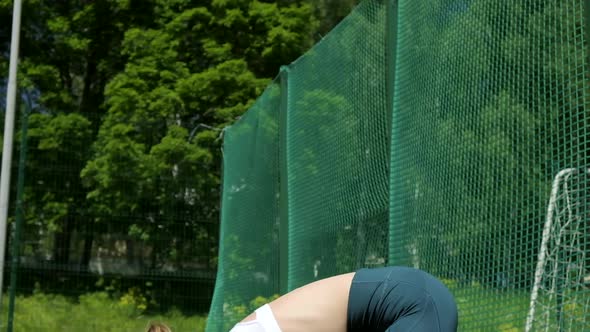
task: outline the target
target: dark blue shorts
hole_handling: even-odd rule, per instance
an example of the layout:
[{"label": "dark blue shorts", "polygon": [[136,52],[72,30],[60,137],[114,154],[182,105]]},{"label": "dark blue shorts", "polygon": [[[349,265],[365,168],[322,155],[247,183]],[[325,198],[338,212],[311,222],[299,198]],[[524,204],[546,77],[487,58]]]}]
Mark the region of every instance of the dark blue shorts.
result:
[{"label": "dark blue shorts", "polygon": [[402,267],[387,267],[372,269],[362,269],[356,272],[352,282],[349,297],[347,331],[352,332],[360,331],[369,332],[448,332],[457,330],[458,315],[455,301],[451,293],[439,280],[427,273],[417,269]]}]

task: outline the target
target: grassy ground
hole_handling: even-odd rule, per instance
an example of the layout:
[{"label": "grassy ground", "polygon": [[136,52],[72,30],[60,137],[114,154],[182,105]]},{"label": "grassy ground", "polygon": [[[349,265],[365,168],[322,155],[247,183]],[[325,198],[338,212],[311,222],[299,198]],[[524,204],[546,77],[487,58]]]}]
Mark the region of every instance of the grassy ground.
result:
[{"label": "grassy ground", "polygon": [[[163,322],[170,326],[173,332],[199,332],[205,330],[206,318],[202,316],[186,317],[176,310],[158,316],[141,313],[145,303],[133,296],[124,296],[117,300],[112,299],[105,293],[94,293],[81,296],[76,303],[62,296],[39,294],[26,297],[18,297],[13,330],[19,332],[37,331],[48,332],[78,331],[89,332],[143,332],[149,323],[154,321]],[[511,289],[489,289],[476,284],[465,287],[459,287],[452,281],[444,280],[455,296],[459,309],[459,331],[483,331],[516,332],[523,331],[529,304],[530,292]],[[0,331],[6,331],[7,296],[3,301],[2,314],[0,318]],[[584,314],[584,310],[566,306],[564,312],[576,317]],[[260,298],[253,301],[252,306],[257,307],[271,299]],[[584,327],[580,331],[590,327],[586,325],[579,325]]]},{"label": "grassy ground", "polygon": [[[465,287],[457,287],[453,281],[444,281],[453,292],[459,308],[459,331],[483,331],[516,332],[524,331],[527,316],[530,304],[530,291],[511,289],[491,289],[475,284]],[[569,290],[563,293],[562,327],[564,331],[590,331],[590,321],[587,317],[590,306],[589,293],[588,289]],[[537,308],[533,330],[540,330],[557,331],[557,304],[554,297],[549,298],[545,292],[538,296]]]},{"label": "grassy ground", "polygon": [[[170,326],[174,332],[195,332],[204,331],[206,318],[202,316],[187,317],[175,310],[162,315],[152,316],[141,313],[141,305],[123,300],[111,300],[106,293],[95,293],[81,296],[78,304],[61,296],[38,294],[30,297],[18,297],[14,319],[14,331],[19,332],[37,331],[50,332],[76,331],[87,332],[143,332],[150,321],[163,322]],[[8,298],[4,298],[0,329],[6,331],[7,307]]]},{"label": "grassy ground", "polygon": [[517,290],[496,290],[486,289],[477,285],[471,285],[473,286],[458,288],[450,286],[458,305],[459,313],[459,331],[487,331],[516,332],[523,331],[529,304],[530,293]]}]

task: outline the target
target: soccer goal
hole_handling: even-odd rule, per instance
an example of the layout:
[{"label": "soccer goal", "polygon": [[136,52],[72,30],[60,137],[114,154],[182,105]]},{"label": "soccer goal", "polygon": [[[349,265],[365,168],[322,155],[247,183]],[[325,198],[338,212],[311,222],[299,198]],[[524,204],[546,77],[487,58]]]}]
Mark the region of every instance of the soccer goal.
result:
[{"label": "soccer goal", "polygon": [[525,332],[536,331],[590,331],[590,263],[588,259],[588,250],[590,246],[590,218],[588,214],[590,210],[590,170],[569,168],[562,170],[554,177],[538,258],[525,328]]}]

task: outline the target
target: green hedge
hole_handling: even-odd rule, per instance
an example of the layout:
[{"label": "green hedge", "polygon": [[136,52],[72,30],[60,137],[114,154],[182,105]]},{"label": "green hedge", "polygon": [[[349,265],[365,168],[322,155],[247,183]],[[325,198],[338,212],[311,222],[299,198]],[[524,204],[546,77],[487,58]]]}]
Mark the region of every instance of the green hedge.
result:
[{"label": "green hedge", "polygon": [[[150,314],[145,312],[147,302],[144,296],[132,288],[125,294],[119,298],[112,298],[107,292],[98,292],[81,295],[76,301],[60,295],[53,295],[38,293],[31,296],[18,296],[14,319],[14,331],[24,332],[31,331],[57,332],[68,331],[107,332],[143,332],[150,322],[162,322],[170,326],[173,332],[196,331],[204,331],[207,317],[199,316],[184,316],[179,310],[173,309],[163,314]],[[3,302],[3,312],[0,329],[5,331],[8,302],[7,297]]]}]

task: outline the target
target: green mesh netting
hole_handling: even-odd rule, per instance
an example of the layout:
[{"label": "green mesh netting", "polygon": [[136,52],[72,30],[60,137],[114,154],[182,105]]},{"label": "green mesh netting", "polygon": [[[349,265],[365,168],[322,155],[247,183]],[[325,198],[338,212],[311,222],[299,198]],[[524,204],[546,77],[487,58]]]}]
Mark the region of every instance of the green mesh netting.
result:
[{"label": "green mesh netting", "polygon": [[[590,274],[587,256],[590,246],[587,176],[589,139],[586,133],[590,118],[588,114],[588,72],[586,67],[587,48],[584,43],[582,1],[436,1],[432,2],[400,1],[391,163],[391,263],[417,266],[447,280],[458,300],[461,330],[523,330],[527,314],[535,310],[532,330],[558,331],[555,323],[570,331],[590,330],[588,290],[583,284],[583,276]],[[530,301],[543,229],[547,219],[552,219],[551,247],[537,287],[539,298],[531,305]],[[559,171],[572,168],[568,179],[555,177]],[[550,204],[551,188],[556,186],[557,206]],[[544,315],[563,315],[560,319],[543,319]]]},{"label": "green mesh netting", "polygon": [[208,322],[208,331],[229,331],[234,323],[240,320],[259,305],[255,300],[259,296],[268,298],[280,292],[278,280],[279,266],[279,214],[278,210],[279,188],[279,126],[280,84],[274,82],[241,120],[224,132],[224,164],[222,214],[222,223],[217,282]]},{"label": "green mesh netting", "polygon": [[[396,1],[366,0],[315,47],[281,73],[282,88],[275,82],[243,119],[228,130],[225,140],[225,169],[220,270],[207,331],[223,331],[246,315],[247,311],[269,299],[254,299],[287,291],[312,281],[365,266],[402,265],[418,267],[440,277],[450,287],[459,305],[460,331],[590,331],[590,118],[587,5],[583,0],[509,1],[470,0]],[[240,181],[250,185],[240,192]]]},{"label": "green mesh netting", "polygon": [[355,270],[368,264],[381,266],[386,262],[388,219],[388,112],[385,104],[386,90],[385,51],[385,7],[369,1],[364,3],[329,35],[306,55],[291,65],[288,76],[287,147],[288,214],[289,236],[288,246],[289,290],[318,279]]}]

